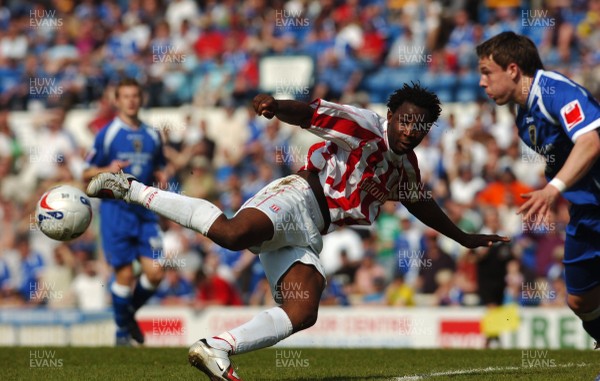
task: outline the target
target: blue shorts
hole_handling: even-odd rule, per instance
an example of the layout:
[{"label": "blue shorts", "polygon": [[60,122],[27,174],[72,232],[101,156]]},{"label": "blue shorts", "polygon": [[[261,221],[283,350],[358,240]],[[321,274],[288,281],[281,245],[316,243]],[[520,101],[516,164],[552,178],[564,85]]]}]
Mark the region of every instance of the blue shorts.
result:
[{"label": "blue shorts", "polygon": [[567,227],[567,233],[565,245],[565,256],[563,261],[565,268],[565,278],[568,293],[574,295],[583,294],[599,285],[600,285],[600,207],[589,205],[572,205],[570,209],[570,221]]},{"label": "blue shorts", "polygon": [[162,258],[162,234],[156,216],[149,218],[140,215],[134,211],[129,211],[123,208],[117,208],[102,205],[100,209],[101,224],[100,229],[104,254],[108,263],[115,268],[130,264],[140,256],[152,259],[158,259]]}]

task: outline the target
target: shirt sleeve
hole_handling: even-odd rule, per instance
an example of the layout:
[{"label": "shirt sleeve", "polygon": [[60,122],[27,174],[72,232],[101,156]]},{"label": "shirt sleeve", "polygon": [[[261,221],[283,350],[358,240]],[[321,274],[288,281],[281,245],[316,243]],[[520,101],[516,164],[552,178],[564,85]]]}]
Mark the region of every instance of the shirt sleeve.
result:
[{"label": "shirt sleeve", "polygon": [[307,130],[324,139],[335,143],[344,149],[349,150],[356,148],[364,141],[368,141],[382,138],[383,134],[382,118],[377,114],[369,110],[359,108],[347,105],[342,105],[325,101],[320,98],[310,104],[314,109],[310,127]]},{"label": "shirt sleeve", "polygon": [[101,130],[99,134],[96,136],[93,147],[86,157],[86,161],[87,167],[101,167],[109,165],[110,163],[107,153],[104,148],[104,139],[105,135],[104,130]]},{"label": "shirt sleeve", "polygon": [[577,138],[585,133],[600,127],[600,105],[587,90],[573,82],[553,81],[551,86],[555,86],[554,90],[550,87],[546,94],[542,94],[544,103],[548,107],[548,111],[554,119],[558,120],[564,131],[574,143]]}]

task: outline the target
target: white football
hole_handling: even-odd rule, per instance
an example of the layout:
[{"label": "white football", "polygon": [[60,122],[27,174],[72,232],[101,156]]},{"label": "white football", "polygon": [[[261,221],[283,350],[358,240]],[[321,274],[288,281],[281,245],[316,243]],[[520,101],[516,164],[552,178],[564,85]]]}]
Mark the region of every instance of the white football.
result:
[{"label": "white football", "polygon": [[92,210],[89,198],[79,189],[69,185],[60,185],[52,188],[42,195],[37,204],[36,213],[36,222],[40,230],[47,236],[53,239],[61,241],[67,241],[78,237],[87,229],[91,221],[92,215]]}]

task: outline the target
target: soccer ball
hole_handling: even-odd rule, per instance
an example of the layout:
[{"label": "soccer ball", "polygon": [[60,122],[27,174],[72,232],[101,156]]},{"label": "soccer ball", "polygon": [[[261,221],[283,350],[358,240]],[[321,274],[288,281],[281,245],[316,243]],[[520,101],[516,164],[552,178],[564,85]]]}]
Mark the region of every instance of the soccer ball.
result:
[{"label": "soccer ball", "polygon": [[36,213],[36,222],[40,230],[47,236],[53,239],[61,241],[67,241],[78,237],[85,231],[91,222],[92,214],[91,204],[88,198],[81,190],[69,185],[60,185],[52,188],[42,195],[37,204]]}]

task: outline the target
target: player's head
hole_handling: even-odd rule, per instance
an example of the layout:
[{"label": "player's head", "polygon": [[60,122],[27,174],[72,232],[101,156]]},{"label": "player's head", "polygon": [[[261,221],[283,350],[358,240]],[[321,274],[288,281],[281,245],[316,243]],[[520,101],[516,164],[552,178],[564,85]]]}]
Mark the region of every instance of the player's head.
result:
[{"label": "player's head", "polygon": [[515,100],[519,92],[528,91],[528,87],[524,90],[522,80],[524,76],[534,78],[536,70],[543,69],[543,65],[535,44],[527,37],[510,32],[503,32],[480,44],[476,49],[479,60],[479,68],[481,76],[479,84],[485,91],[488,96],[498,104],[502,105]]},{"label": "player's head", "polygon": [[120,113],[130,118],[136,118],[142,103],[142,90],[140,85],[134,78],[126,78],[117,83],[115,90],[115,100],[116,106]]},{"label": "player's head", "polygon": [[390,147],[395,153],[402,154],[414,149],[423,139],[437,120],[441,112],[441,107],[440,102],[436,94],[420,86],[419,83],[411,83],[411,85],[406,84],[400,89],[391,94],[387,103],[388,109],[387,117],[388,123],[388,140]]}]

